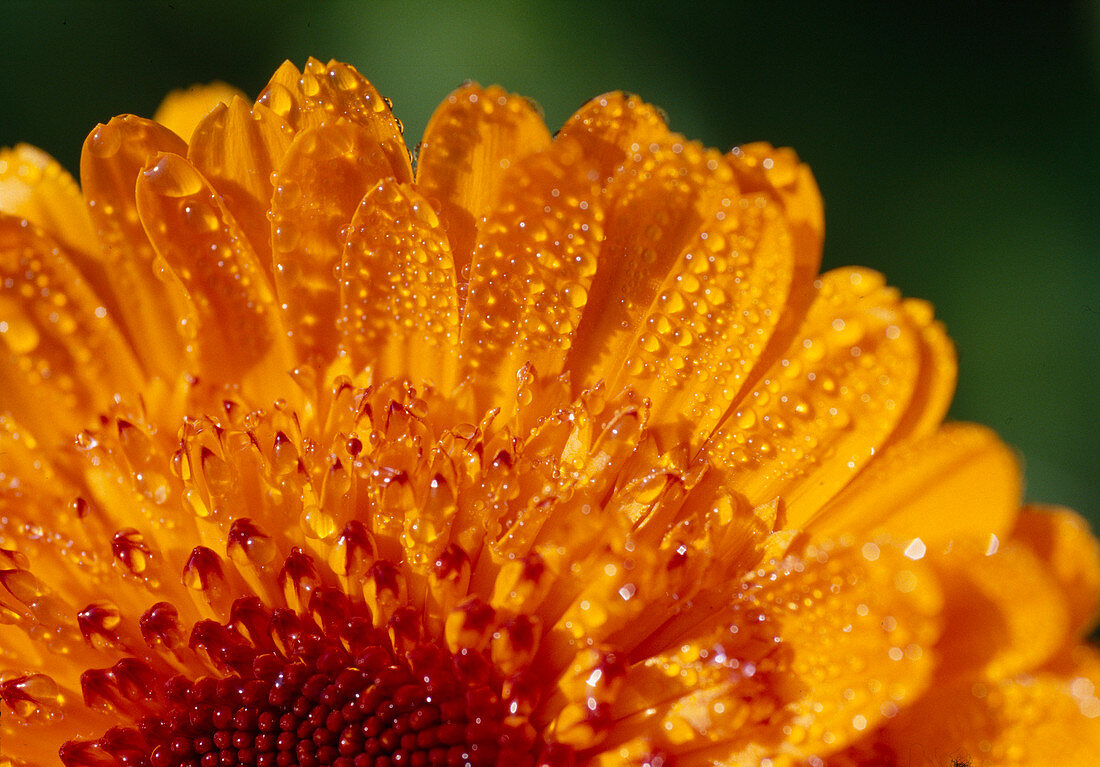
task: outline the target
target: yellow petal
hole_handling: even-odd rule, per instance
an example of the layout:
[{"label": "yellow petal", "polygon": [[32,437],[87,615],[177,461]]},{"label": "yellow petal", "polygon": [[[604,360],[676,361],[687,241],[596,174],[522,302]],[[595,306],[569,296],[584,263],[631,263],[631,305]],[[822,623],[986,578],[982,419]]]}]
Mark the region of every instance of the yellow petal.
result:
[{"label": "yellow petal", "polygon": [[99,247],[81,192],[71,175],[46,153],[32,146],[21,144],[11,149],[0,149],[0,212],[30,220],[68,248],[86,254],[98,254]]},{"label": "yellow petal", "polygon": [[356,124],[384,156],[391,166],[390,174],[402,181],[412,181],[411,158],[402,137],[403,127],[393,115],[389,104],[353,66],[334,61],[326,65],[311,57],[301,73],[291,62],[284,62],[256,102],[269,108],[299,133],[326,123],[334,123],[342,120]]},{"label": "yellow petal", "polygon": [[1075,639],[1095,625],[1100,596],[1100,545],[1090,531],[1088,525],[1079,514],[1064,508],[1031,506],[1022,510],[1012,537],[1029,548],[1047,567],[1048,572],[1056,579],[1069,604],[1071,636]]},{"label": "yellow petal", "polygon": [[194,311],[178,286],[158,279],[154,267],[154,251],[138,217],[134,190],[140,171],[159,152],[186,153],[186,144],[173,133],[157,123],[132,116],[122,116],[96,128],[86,139],[81,158],[81,181],[88,208],[101,245],[102,261],[110,279],[110,286],[121,313],[121,325],[147,371],[174,381],[188,356],[177,322]]},{"label": "yellow petal", "polygon": [[12,413],[20,422],[33,426],[40,438],[70,437],[107,407],[115,393],[130,395],[139,390],[142,377],[130,349],[106,309],[56,243],[41,230],[24,220],[0,213],[0,353],[5,361],[0,367],[0,409]]},{"label": "yellow petal", "polygon": [[475,240],[483,216],[497,205],[508,169],[530,154],[550,146],[550,135],[541,116],[526,99],[510,94],[495,86],[484,88],[471,82],[450,94],[434,112],[428,124],[418,154],[416,180],[421,193],[436,202],[450,241],[460,279],[467,282]]},{"label": "yellow petal", "polygon": [[277,171],[277,182],[271,202],[271,222],[275,283],[288,327],[303,359],[319,363],[332,359],[337,347],[336,317],[338,309],[338,287],[332,275],[340,263],[344,231],[364,195],[381,179],[393,177],[393,169],[382,148],[371,134],[359,124],[341,120],[306,129],[297,135],[287,151]]},{"label": "yellow petal", "polygon": [[945,607],[945,632],[937,650],[943,658],[943,676],[964,675],[996,679],[1028,671],[1042,665],[1064,646],[1070,629],[1067,599],[1059,584],[1030,549],[1015,540],[1005,542],[994,539],[984,548],[957,542],[947,555],[928,557],[936,567],[948,598]]},{"label": "yellow petal", "polygon": [[886,728],[879,740],[889,747],[902,763],[916,767],[941,767],[952,764],[997,767],[1092,767],[1100,750],[1100,703],[1095,694],[1100,682],[1095,665],[1065,676],[1045,674],[1018,677],[988,684],[969,679],[933,688],[917,705],[906,711]]},{"label": "yellow petal", "polygon": [[156,156],[137,179],[137,210],[153,246],[169,273],[184,287],[195,306],[197,325],[183,330],[200,352],[203,372],[216,380],[241,381],[252,368],[266,369],[272,385],[291,368],[286,338],[272,287],[231,215],[210,185],[188,161],[176,154],[164,154]]},{"label": "yellow petal", "polygon": [[862,539],[881,534],[907,544],[911,541],[921,556],[925,546],[941,551],[956,538],[987,542],[992,534],[1005,541],[1013,526],[1022,488],[1016,458],[994,433],[982,426],[967,424],[948,424],[930,436],[893,445],[885,450],[848,486],[823,508],[806,527],[811,535],[836,538],[846,532]]},{"label": "yellow petal", "polygon": [[220,104],[228,104],[235,98],[243,98],[244,94],[239,89],[221,82],[216,82],[206,85],[198,85],[170,92],[163,101],[153,116],[153,120],[169,129],[185,141],[189,141],[194,130],[208,113]]},{"label": "yellow petal", "polygon": [[448,242],[440,220],[430,205],[412,186],[392,180],[382,180],[366,195],[352,218],[340,268],[340,307],[337,322],[342,349],[350,355],[353,369],[374,368],[380,380],[407,374],[414,382],[431,381],[442,391],[448,391],[455,385],[459,315],[453,263]]},{"label": "yellow petal", "polygon": [[263,268],[272,278],[271,247],[271,226],[267,216],[273,192],[272,173],[280,164],[293,139],[291,127],[263,105],[250,105],[242,99],[236,98],[226,104],[218,104],[197,126],[189,144],[188,158],[210,182],[245,233]]},{"label": "yellow petal", "polygon": [[731,412],[715,433],[709,453],[729,472],[729,482],[755,505],[780,496],[786,505],[788,527],[798,528],[868,463],[907,414],[920,374],[921,329],[893,289],[887,289],[881,276],[864,270],[848,269],[829,272],[818,280],[818,294],[795,341],[782,358],[774,363],[754,389],[731,407]]},{"label": "yellow petal", "polygon": [[558,141],[548,151],[529,157],[511,168],[500,204],[491,211],[478,235],[461,332],[462,353],[478,384],[479,406],[490,407],[514,402],[517,372],[529,362],[541,376],[553,376],[560,372],[587,298],[596,265],[596,251],[602,230],[597,187],[592,181],[591,168],[574,142]]}]

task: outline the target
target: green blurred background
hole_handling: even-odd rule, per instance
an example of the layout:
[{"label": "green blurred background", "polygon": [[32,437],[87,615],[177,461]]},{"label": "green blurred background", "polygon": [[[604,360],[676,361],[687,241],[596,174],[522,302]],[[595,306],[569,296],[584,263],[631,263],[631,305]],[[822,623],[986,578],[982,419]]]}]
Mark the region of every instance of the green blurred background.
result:
[{"label": "green blurred background", "polygon": [[1100,527],[1097,414],[1100,409],[1100,108],[1100,8],[1097,3],[945,4],[687,3],[513,0],[509,2],[122,2],[7,2],[3,7],[0,145],[33,142],[75,169],[82,140],[95,124],[123,111],[150,116],[165,91],[222,78],[255,95],[281,61],[336,57],[355,64],[392,100],[414,144],[436,103],[465,79],[499,83],[540,102],[553,129],[588,98],[613,88],[633,91],[668,111],[673,129],[723,149],[752,139],[793,146],[815,171],[827,207],[826,267],[858,263],[881,270],[908,294],[931,299],[957,343],[962,368],[952,417],[989,423],[1026,456],[1027,497],[1075,506]]}]

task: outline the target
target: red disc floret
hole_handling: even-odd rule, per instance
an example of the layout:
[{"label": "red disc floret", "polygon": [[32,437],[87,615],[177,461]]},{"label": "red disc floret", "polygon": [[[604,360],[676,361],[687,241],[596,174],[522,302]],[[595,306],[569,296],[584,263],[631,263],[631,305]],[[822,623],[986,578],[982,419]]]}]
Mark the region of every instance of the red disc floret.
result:
[{"label": "red disc floret", "polygon": [[260,767],[486,767],[490,766],[525,767],[534,764],[535,734],[528,722],[511,718],[487,665],[422,642],[404,652],[395,651],[387,632],[374,628],[370,621],[346,612],[343,627],[334,631],[328,619],[322,631],[313,620],[287,610],[267,611],[256,599],[237,601],[229,626],[206,620],[194,625],[189,644],[225,672],[223,676],[159,678],[155,702],[130,726],[112,728],[96,741],[67,742],[60,755],[67,767],[116,764],[128,767],[231,767],[239,764]]}]

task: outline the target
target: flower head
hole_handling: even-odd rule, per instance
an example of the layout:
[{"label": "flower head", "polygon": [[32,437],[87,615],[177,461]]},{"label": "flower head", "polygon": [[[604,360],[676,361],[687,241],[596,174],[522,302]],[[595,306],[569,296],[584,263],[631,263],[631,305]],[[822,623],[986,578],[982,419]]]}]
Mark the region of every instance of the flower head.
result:
[{"label": "flower head", "polygon": [[609,765],[1088,764],[1100,753],[1100,660],[1078,641],[1091,624],[1100,584],[1097,544],[1071,511],[1020,509],[1014,456],[982,427],[941,424],[954,386],[953,348],[925,303],[903,299],[875,273],[852,267],[817,276],[824,220],[813,177],[790,151],[752,143],[722,155],[669,131],[658,110],[622,93],[591,100],[552,138],[532,104],[497,88],[464,85],[436,110],[414,160],[388,102],[350,66],[310,60],[303,72],[284,64],[254,104],[222,87],[169,100],[155,121],[124,115],[94,129],[84,146],[79,187],[53,160],[26,146],[0,154],[0,763],[84,767]]}]

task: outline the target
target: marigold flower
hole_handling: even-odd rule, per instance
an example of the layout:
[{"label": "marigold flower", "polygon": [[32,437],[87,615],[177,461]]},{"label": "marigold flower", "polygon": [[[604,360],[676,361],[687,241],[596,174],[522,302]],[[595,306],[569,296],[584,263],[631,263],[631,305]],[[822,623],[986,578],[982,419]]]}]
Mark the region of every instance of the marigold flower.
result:
[{"label": "marigold flower", "polygon": [[0,154],[0,722],[4,765],[403,767],[627,765],[1088,765],[1100,757],[1100,658],[1081,640],[1093,621],[1100,582],[1098,545],[1072,511],[1019,507],[1015,456],[981,426],[941,423],[954,387],[953,348],[926,303],[903,299],[874,272],[850,267],[817,276],[824,220],[814,179],[791,151],[753,143],[722,154],[670,132],[657,109],[617,92],[586,103],[553,138],[531,103],[494,87],[463,86],[439,106],[413,160],[389,104],[351,66],[310,60],[303,72],[286,63],[253,105],[223,86],[168,100],[155,121],[124,115],[96,128],[84,143],[79,186],[50,158],[24,145]]}]

